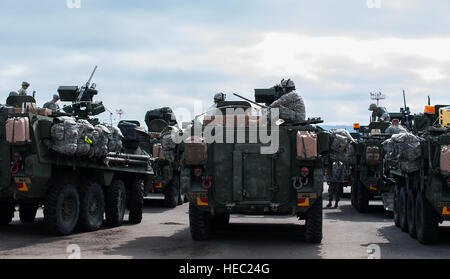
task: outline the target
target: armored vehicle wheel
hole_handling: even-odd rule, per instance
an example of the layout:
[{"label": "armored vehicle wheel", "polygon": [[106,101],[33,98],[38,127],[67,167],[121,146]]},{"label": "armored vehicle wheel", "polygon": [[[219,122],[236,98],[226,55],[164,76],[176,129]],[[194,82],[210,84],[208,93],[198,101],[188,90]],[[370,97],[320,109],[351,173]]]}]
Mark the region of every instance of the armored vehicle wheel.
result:
[{"label": "armored vehicle wheel", "polygon": [[322,232],[323,216],[323,200],[320,196],[309,210],[308,209],[306,220],[306,229],[305,240],[308,242],[317,243],[321,243],[323,236]]},{"label": "armored vehicle wheel", "polygon": [[55,185],[51,187],[44,204],[44,221],[45,225],[49,231],[58,235],[68,235],[74,230],[79,218],[79,210],[80,202],[78,193],[75,186],[72,184],[62,184],[58,185]]},{"label": "armored vehicle wheel", "polygon": [[365,213],[368,211],[370,194],[369,193],[369,192],[364,185],[364,184],[359,181],[356,181],[358,190],[357,191],[356,200],[357,210],[361,213]]},{"label": "armored vehicle wheel", "polygon": [[172,179],[168,184],[166,187],[164,194],[165,198],[164,202],[165,206],[170,207],[175,207],[178,205],[180,188],[179,177],[178,175],[174,175]]},{"label": "armored vehicle wheel", "polygon": [[425,244],[429,244],[433,243],[437,241],[439,236],[439,227],[437,214],[433,210],[431,206],[430,206],[422,193],[418,193],[416,196],[416,203],[415,207],[417,239],[418,239],[420,243]]},{"label": "armored vehicle wheel", "polygon": [[36,214],[39,207],[39,205],[34,203],[30,204],[20,204],[19,209],[19,216],[22,223],[33,223],[35,219]]},{"label": "armored vehicle wheel", "polygon": [[201,210],[191,203],[189,205],[189,212],[190,230],[192,239],[197,241],[206,240],[210,238],[213,229],[212,218],[209,212],[203,211]]},{"label": "armored vehicle wheel", "polygon": [[129,190],[129,212],[130,210],[129,217],[129,222],[132,224],[137,224],[141,223],[142,219],[143,208],[144,198],[144,181],[145,180],[137,178],[139,179],[134,179],[131,184]]},{"label": "armored vehicle wheel", "polygon": [[114,180],[109,187],[107,192],[105,214],[106,218],[106,222],[108,226],[114,227],[122,225],[126,206],[126,190],[124,182],[121,180]]},{"label": "armored vehicle wheel", "polygon": [[400,227],[400,218],[399,211],[400,207],[399,206],[399,202],[400,188],[396,183],[394,190],[394,195],[393,208],[394,222],[396,227]]},{"label": "armored vehicle wheel", "polygon": [[15,205],[10,203],[0,203],[0,226],[5,226],[11,223],[12,220],[14,216],[15,209]]},{"label": "armored vehicle wheel", "polygon": [[228,225],[230,220],[230,214],[226,213],[222,213],[218,214],[215,214],[213,217],[213,226],[216,227],[223,227]]},{"label": "armored vehicle wheel", "polygon": [[408,232],[408,228],[407,209],[407,192],[406,187],[401,187],[400,191],[399,200],[399,209],[400,225],[400,229],[404,232]]},{"label": "armored vehicle wheel", "polygon": [[357,205],[356,201],[357,197],[358,183],[355,181],[351,186],[351,203],[354,208],[357,209]]},{"label": "armored vehicle wheel", "polygon": [[102,189],[100,185],[94,182],[88,182],[80,188],[80,215],[79,224],[82,230],[87,231],[93,231],[98,230],[101,226],[103,222],[103,217],[105,209],[105,205],[104,194]]},{"label": "armored vehicle wheel", "polygon": [[407,204],[406,202],[407,217],[408,229],[409,233],[412,238],[417,238],[416,230],[415,211],[415,201],[416,195],[414,190],[410,189],[409,188],[407,195]]}]

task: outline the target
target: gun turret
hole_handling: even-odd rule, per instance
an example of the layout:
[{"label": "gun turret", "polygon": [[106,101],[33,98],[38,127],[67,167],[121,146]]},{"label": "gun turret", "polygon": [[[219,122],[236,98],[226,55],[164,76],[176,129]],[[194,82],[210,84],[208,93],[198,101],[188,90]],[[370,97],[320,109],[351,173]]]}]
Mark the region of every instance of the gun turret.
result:
[{"label": "gun turret", "polygon": [[267,107],[268,106],[269,106],[275,101],[281,97],[283,93],[281,85],[277,85],[273,87],[268,89],[255,89],[255,102],[258,103],[265,103]]},{"label": "gun turret", "polygon": [[411,129],[412,127],[412,119],[410,115],[411,115],[410,109],[411,108],[407,107],[405,90],[403,90],[403,95],[404,107],[400,109],[400,111],[403,115],[404,119],[404,123],[401,123],[407,127],[407,129]]},{"label": "gun turret", "polygon": [[93,97],[98,94],[95,83],[91,84],[92,79],[98,67],[96,65],[89,79],[84,86],[80,87],[76,86],[59,86],[58,91],[61,102],[72,102],[71,106],[70,104],[63,107],[64,112],[82,119],[87,119],[91,116],[98,115],[106,111],[105,107],[101,101],[97,102],[93,102]]}]

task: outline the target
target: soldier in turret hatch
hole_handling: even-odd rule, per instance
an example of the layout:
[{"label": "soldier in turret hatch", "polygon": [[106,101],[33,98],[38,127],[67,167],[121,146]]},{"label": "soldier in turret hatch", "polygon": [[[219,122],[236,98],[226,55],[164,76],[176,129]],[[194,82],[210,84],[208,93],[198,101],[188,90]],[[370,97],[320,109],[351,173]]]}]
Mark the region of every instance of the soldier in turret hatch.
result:
[{"label": "soldier in turret hatch", "polygon": [[387,112],[386,108],[382,107],[379,106],[375,104],[371,104],[369,108],[369,111],[372,111],[371,122],[377,122],[375,121],[382,122],[388,122],[390,121],[390,117],[388,112]]},{"label": "soldier in turret hatch", "polygon": [[306,114],[305,105],[302,97],[297,94],[294,82],[290,79],[283,79],[280,85],[284,94],[277,100],[272,103],[269,107],[270,109],[275,108],[279,108],[279,118],[287,122],[293,123],[298,122],[305,120]]}]

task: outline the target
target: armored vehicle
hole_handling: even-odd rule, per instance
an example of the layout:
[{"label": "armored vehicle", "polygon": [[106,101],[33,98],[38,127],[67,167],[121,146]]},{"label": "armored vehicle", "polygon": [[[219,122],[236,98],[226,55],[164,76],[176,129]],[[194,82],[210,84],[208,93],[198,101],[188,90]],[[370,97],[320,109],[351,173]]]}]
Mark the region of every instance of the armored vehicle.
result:
[{"label": "armored vehicle", "polygon": [[59,235],[68,235],[78,226],[82,231],[93,231],[100,228],[106,214],[106,224],[110,226],[118,226],[122,224],[126,207],[129,209],[129,222],[134,224],[142,222],[143,185],[150,183],[153,173],[149,156],[135,155],[122,152],[121,143],[116,128],[97,125],[98,120],[89,118],[104,111],[103,103],[93,101],[92,97],[99,92],[89,82],[81,88],[75,86],[59,87],[58,91],[62,102],[72,102],[60,113],[54,113],[45,109],[37,109],[35,99],[29,96],[12,96],[7,99],[7,106],[0,111],[0,147],[1,151],[0,170],[0,225],[7,225],[12,221],[16,206],[19,207],[20,220],[25,223],[34,221],[37,209],[44,206],[44,223],[50,232]]},{"label": "armored vehicle", "polygon": [[[369,201],[375,199],[381,199],[385,210],[393,212],[394,202],[394,185],[391,180],[387,179],[384,173],[385,166],[384,155],[384,149],[383,142],[393,136],[385,131],[392,124],[388,122],[372,122],[367,126],[360,126],[358,122],[354,124],[354,128],[359,134],[357,142],[355,146],[356,154],[356,162],[353,174],[354,178],[351,191],[352,191],[351,201],[353,206],[361,213],[367,212],[369,208]],[[412,129],[412,119],[409,108],[406,105],[406,100],[405,93],[403,93],[404,99],[404,107],[400,108],[400,112],[389,113],[391,119],[398,119],[402,125],[408,130]]]},{"label": "armored vehicle", "polygon": [[155,193],[164,194],[165,205],[169,207],[175,207],[182,204],[187,201],[187,197],[180,185],[180,179],[181,161],[183,154],[183,145],[174,143],[172,139],[172,133],[177,133],[179,130],[176,118],[171,108],[167,107],[163,107],[146,112],[145,120],[148,128],[150,139],[148,148],[154,159],[153,168],[155,172],[154,179],[148,192]]},{"label": "armored vehicle", "polygon": [[366,126],[360,126],[358,132],[362,135],[355,145],[356,157],[356,162],[354,172],[354,183],[352,184],[351,195],[352,205],[360,212],[367,212],[369,207],[369,201],[376,198],[382,198],[385,209],[392,211],[393,197],[393,188],[391,184],[387,184],[383,178],[383,147],[382,143],[392,135],[384,134],[385,130],[390,126],[390,122],[373,122]]},{"label": "armored vehicle", "polygon": [[437,106],[427,106],[425,113],[414,116],[413,134],[405,135],[401,138],[392,138],[390,142],[386,143],[388,152],[385,157],[386,165],[386,175],[395,183],[394,212],[395,225],[405,232],[409,232],[410,236],[417,239],[424,244],[437,242],[439,234],[439,224],[446,220],[450,220],[450,133],[449,124],[444,115],[450,111],[448,106],[437,105]]},{"label": "armored vehicle", "polygon": [[[203,123],[196,118],[189,129],[185,129],[184,159],[181,174],[181,185],[188,191],[190,228],[191,235],[194,240],[205,240],[210,238],[215,228],[229,224],[230,214],[267,215],[293,215],[306,222],[306,241],[319,243],[322,239],[322,199],[324,171],[322,154],[328,151],[329,135],[314,125],[323,122],[319,119],[310,119],[298,123],[288,124],[278,120],[267,121],[267,117],[252,115],[250,103],[241,101],[218,102],[216,114],[204,117]],[[256,90],[256,102],[265,103],[273,90]]]}]

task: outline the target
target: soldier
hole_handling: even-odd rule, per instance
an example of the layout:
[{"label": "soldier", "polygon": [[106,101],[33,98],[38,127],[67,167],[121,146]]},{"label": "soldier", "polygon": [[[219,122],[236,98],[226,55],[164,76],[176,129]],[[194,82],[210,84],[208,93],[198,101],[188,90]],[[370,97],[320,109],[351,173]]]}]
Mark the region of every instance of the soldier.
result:
[{"label": "soldier", "polygon": [[290,79],[287,80],[283,79],[281,83],[283,94],[280,98],[272,103],[269,107],[270,109],[274,108],[278,108],[280,114],[279,118],[284,120],[287,122],[297,122],[305,120],[305,105],[303,101],[302,97],[297,94],[294,82]]},{"label": "soldier", "polygon": [[226,100],[226,94],[222,93],[216,93],[214,97],[214,103],[207,111],[206,115],[212,116],[210,115],[215,115],[216,113],[217,104]]},{"label": "soldier", "polygon": [[393,119],[392,122],[391,126],[386,129],[385,133],[393,135],[396,134],[402,133],[406,133],[407,132],[405,128],[399,124],[399,119]]},{"label": "soldier", "polygon": [[333,162],[331,169],[331,173],[329,179],[329,187],[328,191],[329,197],[329,203],[327,204],[327,208],[330,208],[332,205],[332,201],[335,200],[335,204],[334,208],[337,208],[339,203],[340,199],[341,188],[340,183],[344,182],[345,178],[345,165],[341,162]]},{"label": "soldier", "polygon": [[18,94],[21,96],[27,96],[27,89],[29,88],[30,84],[28,82],[24,81],[23,83],[22,81],[22,87],[18,90]]},{"label": "soldier", "polygon": [[378,121],[381,122],[388,122],[390,121],[390,117],[386,109],[387,108],[377,106],[376,104],[371,104],[369,108],[369,111],[372,111],[371,122],[376,122],[378,117]]},{"label": "soldier", "polygon": [[60,99],[58,94],[54,94],[52,100],[44,104],[43,108],[51,109],[53,113],[54,112],[57,112],[59,109],[59,105],[57,103],[59,100]]}]

